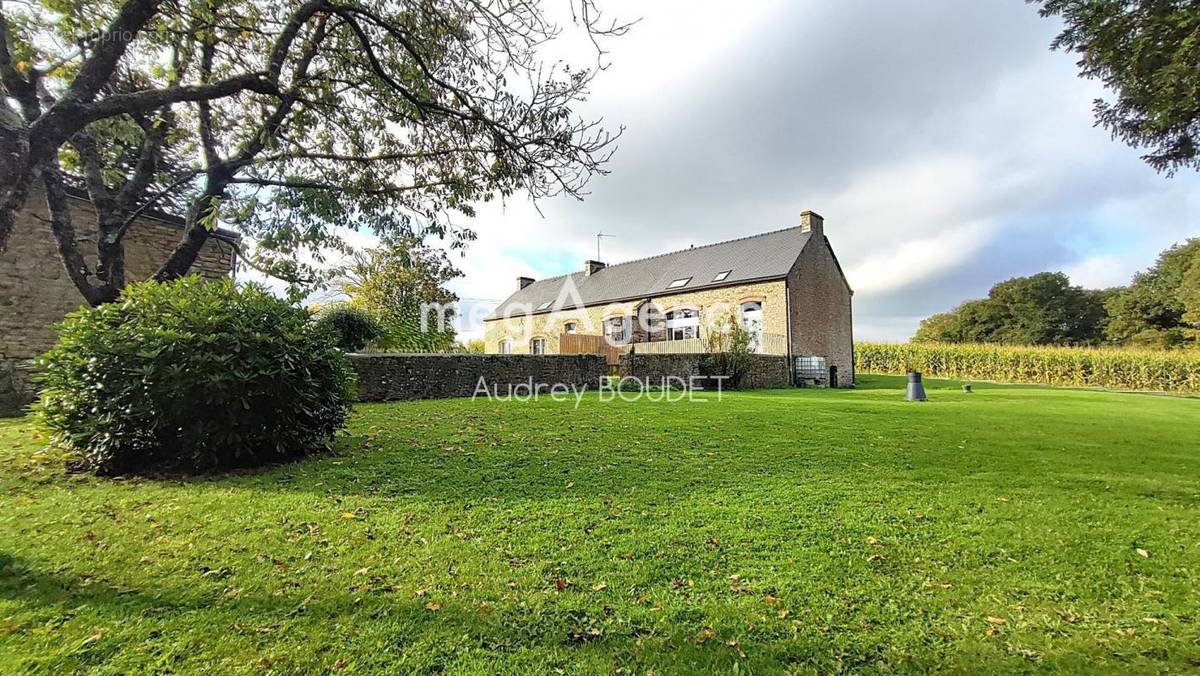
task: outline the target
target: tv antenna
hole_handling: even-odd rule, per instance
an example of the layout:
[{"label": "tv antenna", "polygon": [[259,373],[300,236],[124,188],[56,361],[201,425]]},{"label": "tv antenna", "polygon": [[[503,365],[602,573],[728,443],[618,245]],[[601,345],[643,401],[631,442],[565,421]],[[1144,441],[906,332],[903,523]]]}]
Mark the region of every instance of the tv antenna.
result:
[{"label": "tv antenna", "polygon": [[601,256],[601,239],[606,237],[612,238],[616,236],[613,235],[605,234],[601,232],[596,234],[597,242],[597,248],[596,259],[598,262],[602,261]]}]

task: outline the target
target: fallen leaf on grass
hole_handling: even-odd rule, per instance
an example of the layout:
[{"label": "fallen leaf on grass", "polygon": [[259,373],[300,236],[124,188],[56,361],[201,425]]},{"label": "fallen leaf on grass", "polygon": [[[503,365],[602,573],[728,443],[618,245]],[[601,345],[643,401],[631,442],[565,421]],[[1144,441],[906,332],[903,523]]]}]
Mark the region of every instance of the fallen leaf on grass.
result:
[{"label": "fallen leaf on grass", "polygon": [[1003,625],[1007,624],[1007,620],[1003,618],[988,616],[986,619],[988,623],[995,625]]},{"label": "fallen leaf on grass", "polygon": [[777,614],[778,619],[785,619],[790,615],[790,611],[787,609],[780,609]]},{"label": "fallen leaf on grass", "polygon": [[711,628],[704,628],[696,637],[696,643],[702,644],[712,638],[716,635],[716,631]]},{"label": "fallen leaf on grass", "polygon": [[355,514],[351,512],[341,512],[340,518],[344,520],[352,520],[356,518]]},{"label": "fallen leaf on grass", "polygon": [[1151,556],[1147,550],[1141,548],[1137,548],[1135,551],[1139,556],[1143,558],[1147,559]]},{"label": "fallen leaf on grass", "polygon": [[607,584],[602,582],[593,585],[592,590],[596,592],[599,592],[607,589]]},{"label": "fallen leaf on grass", "polygon": [[425,606],[426,609],[432,612],[438,612],[441,608],[440,604],[433,602],[428,602]]},{"label": "fallen leaf on grass", "polygon": [[559,578],[555,580],[555,586],[558,591],[562,591],[566,589],[569,583],[565,579]]}]

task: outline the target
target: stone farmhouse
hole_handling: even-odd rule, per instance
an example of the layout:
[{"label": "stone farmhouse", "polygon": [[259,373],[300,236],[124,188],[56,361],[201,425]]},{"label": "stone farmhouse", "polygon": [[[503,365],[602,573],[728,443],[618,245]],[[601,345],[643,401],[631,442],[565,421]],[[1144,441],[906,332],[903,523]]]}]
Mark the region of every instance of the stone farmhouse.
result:
[{"label": "stone farmhouse", "polygon": [[594,351],[601,342],[612,349],[642,353],[691,353],[703,351],[705,334],[718,321],[739,321],[751,332],[753,349],[761,353],[787,356],[802,371],[819,364],[820,374],[809,374],[813,380],[836,387],[853,386],[852,292],[824,231],[822,216],[805,210],[798,226],[612,265],[586,260],[583,271],[538,281],[524,277],[518,278],[518,289],[485,320],[485,350],[494,354],[556,354]]},{"label": "stone farmhouse", "polygon": [[[0,415],[15,413],[33,398],[34,389],[30,381],[31,360],[50,348],[57,338],[53,326],[85,302],[66,273],[50,228],[44,196],[36,192],[30,196],[24,211],[17,216],[6,251],[0,252]],[[145,280],[154,274],[181,239],[183,220],[165,213],[147,211],[133,222],[124,237],[127,281]],[[219,229],[208,239],[191,271],[209,279],[235,275],[237,233]],[[78,194],[71,194],[72,222],[83,248],[94,252],[88,263],[94,264],[95,216],[89,201]]]}]

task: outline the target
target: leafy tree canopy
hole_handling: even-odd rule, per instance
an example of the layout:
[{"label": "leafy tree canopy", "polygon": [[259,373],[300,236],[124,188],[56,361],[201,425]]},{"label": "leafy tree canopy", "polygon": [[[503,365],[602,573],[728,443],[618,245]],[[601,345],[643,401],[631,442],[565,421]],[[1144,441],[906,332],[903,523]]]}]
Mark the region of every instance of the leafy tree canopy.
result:
[{"label": "leafy tree canopy", "polygon": [[1142,158],[1157,170],[1171,174],[1179,168],[1200,168],[1200,5],[1194,0],[1028,0],[1041,5],[1041,16],[1059,16],[1066,24],[1051,46],[1078,54],[1081,75],[1101,81],[1115,94],[1115,101],[1095,100],[1094,107],[1097,122],[1132,147],[1149,149]]},{"label": "leafy tree canopy", "polygon": [[[338,229],[355,228],[391,236],[436,233],[461,246],[472,234],[455,226],[454,215],[472,215],[476,203],[520,193],[539,198],[560,194],[581,196],[588,178],[602,171],[615,139],[602,126],[575,113],[600,65],[602,39],[623,33],[626,26],[602,21],[591,0],[563,0],[565,22],[560,24],[533,0],[114,0],[4,2],[0,22],[0,250],[4,248],[15,215],[39,188],[44,193],[66,272],[93,305],[115,299],[123,283],[122,237],[131,221],[145,209],[174,204],[186,214],[186,233],[155,277],[164,281],[184,274],[217,224],[232,224],[249,237],[249,263],[297,284],[318,283],[322,251],[344,247]],[[90,263],[66,205],[71,183],[84,187],[97,211],[96,264]],[[565,31],[574,26],[595,45],[595,63],[572,64],[544,59],[546,45]]]},{"label": "leafy tree canopy", "polygon": [[1103,327],[1105,319],[1104,300],[1108,292],[1092,291],[1071,285],[1066,275],[1060,272],[1046,272],[1031,276],[1011,279],[993,286],[986,299],[967,301],[951,312],[935,314],[922,322],[913,338],[914,342],[966,342],[1044,345],[1078,345],[1097,344],[1103,337]]},{"label": "leafy tree canopy", "polygon": [[1125,290],[1109,299],[1105,307],[1111,318],[1107,330],[1108,337],[1115,342],[1169,347],[1196,341],[1195,329],[1200,328],[1200,299],[1196,292],[1200,266],[1200,238],[1193,238],[1181,245],[1173,246],[1160,254],[1154,266],[1135,275],[1131,285]]},{"label": "leafy tree canopy", "polygon": [[379,247],[356,252],[338,285],[342,293],[349,297],[349,305],[369,312],[376,317],[383,332],[371,342],[376,348],[402,352],[446,352],[455,348],[455,331],[452,324],[457,296],[445,288],[446,283],[461,275],[443,250],[430,247],[411,237],[389,242]]}]

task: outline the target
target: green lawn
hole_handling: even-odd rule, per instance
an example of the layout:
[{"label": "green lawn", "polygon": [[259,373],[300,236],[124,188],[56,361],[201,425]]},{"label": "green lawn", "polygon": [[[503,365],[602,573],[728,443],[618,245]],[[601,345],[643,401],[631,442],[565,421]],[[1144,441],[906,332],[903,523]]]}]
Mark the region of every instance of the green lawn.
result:
[{"label": "green lawn", "polygon": [[927,404],[904,403],[902,378],[864,377],[860,389],[730,393],[719,403],[542,402],[526,404],[460,400],[360,406],[338,455],[260,472],[190,481],[98,479],[64,474],[30,420],[0,421],[0,673],[41,671],[262,673],[311,671],[598,672],[913,670],[1193,670],[1200,659],[1200,401],[1185,398],[983,385],[967,396],[951,383],[931,382]]}]

